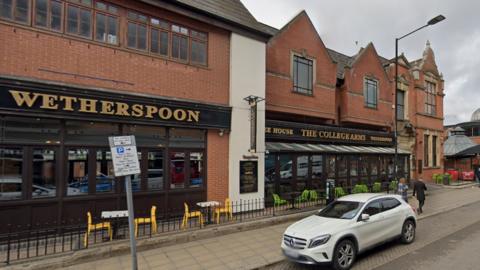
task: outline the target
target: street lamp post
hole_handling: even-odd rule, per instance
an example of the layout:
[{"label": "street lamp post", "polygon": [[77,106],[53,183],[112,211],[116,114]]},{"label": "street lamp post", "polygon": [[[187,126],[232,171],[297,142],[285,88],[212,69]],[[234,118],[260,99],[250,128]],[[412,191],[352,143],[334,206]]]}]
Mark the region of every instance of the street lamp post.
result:
[{"label": "street lamp post", "polygon": [[395,101],[394,105],[395,110],[394,115],[395,115],[394,126],[395,149],[394,160],[394,178],[397,182],[399,176],[397,175],[398,169],[397,161],[398,153],[398,133],[397,129],[398,113],[397,102],[398,80],[398,41],[422,29],[435,24],[444,20],[446,18],[442,15],[438,15],[427,22],[427,24],[420,27],[400,37],[395,39],[395,91],[394,96]]}]

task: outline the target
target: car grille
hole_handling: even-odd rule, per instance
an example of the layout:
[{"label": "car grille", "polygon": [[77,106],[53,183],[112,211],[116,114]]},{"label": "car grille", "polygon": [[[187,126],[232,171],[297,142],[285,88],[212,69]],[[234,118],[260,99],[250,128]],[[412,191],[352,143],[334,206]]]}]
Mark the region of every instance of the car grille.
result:
[{"label": "car grille", "polygon": [[290,236],[285,234],[283,240],[285,244],[286,245],[292,248],[297,249],[304,249],[306,245],[307,241],[306,239],[298,238]]}]

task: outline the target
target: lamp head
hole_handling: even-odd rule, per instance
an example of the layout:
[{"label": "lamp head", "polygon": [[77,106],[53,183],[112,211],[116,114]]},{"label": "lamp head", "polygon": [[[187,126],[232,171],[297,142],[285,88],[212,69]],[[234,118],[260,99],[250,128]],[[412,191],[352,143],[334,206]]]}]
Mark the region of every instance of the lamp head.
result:
[{"label": "lamp head", "polygon": [[439,22],[444,20],[445,18],[445,16],[441,15],[439,15],[435,17],[430,20],[429,20],[427,24],[429,25],[433,25]]}]

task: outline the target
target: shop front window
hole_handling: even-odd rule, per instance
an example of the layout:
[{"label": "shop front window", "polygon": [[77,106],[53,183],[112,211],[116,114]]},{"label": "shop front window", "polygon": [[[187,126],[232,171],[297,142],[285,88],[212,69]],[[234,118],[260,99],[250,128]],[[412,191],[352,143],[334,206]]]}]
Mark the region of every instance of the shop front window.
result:
[{"label": "shop front window", "polygon": [[134,135],[137,147],[165,147],[166,143],[166,129],[162,127],[149,126],[137,125],[124,125],[123,129],[124,133],[130,135]]},{"label": "shop front window", "polygon": [[276,176],[275,172],[276,164],[276,155],[266,154],[265,157],[265,199],[270,200],[274,197],[272,197],[275,192],[275,182]]},{"label": "shop front window", "polygon": [[292,190],[292,157],[289,155],[285,154],[281,154],[280,156],[279,154],[279,159],[280,181],[280,192],[281,194],[289,192],[293,191]]},{"label": "shop front window", "polygon": [[164,157],[163,151],[148,151],[148,159],[147,186],[148,190],[164,190],[164,169],[163,165]]},{"label": "shop front window", "polygon": [[370,168],[370,173],[374,181],[377,181],[378,171],[378,157],[374,156],[373,156],[369,158]]},{"label": "shop front window", "polygon": [[335,179],[336,175],[336,157],[334,156],[328,156],[327,159],[327,174],[328,178],[333,179]]},{"label": "shop front window", "polygon": [[190,178],[189,187],[201,187],[203,184],[203,173],[204,169],[203,158],[203,153],[201,152],[191,152],[190,155]]},{"label": "shop front window", "polygon": [[350,176],[358,176],[358,165],[359,157],[357,156],[351,156],[349,157],[350,169]]},{"label": "shop front window", "polygon": [[109,145],[108,138],[110,136],[120,135],[119,129],[119,125],[111,123],[90,122],[82,121],[66,121],[66,132],[65,143],[72,145],[96,145],[107,146]]},{"label": "shop front window", "polygon": [[318,190],[322,188],[322,184],[321,181],[323,177],[323,156],[321,155],[312,155],[311,158],[312,174],[311,176],[312,188]]},{"label": "shop front window", "polygon": [[178,189],[185,188],[185,153],[183,152],[171,152],[170,155],[170,188],[173,189]]},{"label": "shop front window", "polygon": [[204,130],[192,129],[171,128],[169,131],[170,143],[171,147],[194,148],[205,148],[205,134]]},{"label": "shop front window", "polygon": [[33,198],[56,197],[56,151],[51,149],[39,149],[35,148],[37,149],[33,149],[33,159],[32,196]]},{"label": "shop front window", "polygon": [[88,149],[68,149],[68,158],[67,171],[67,196],[71,196],[84,195],[88,194]]},{"label": "shop front window", "polygon": [[23,153],[22,149],[18,148],[0,147],[0,200],[13,200],[22,198],[22,192],[23,178],[22,174],[23,162]]},{"label": "shop front window", "polygon": [[112,158],[111,152],[107,150],[99,150],[96,154],[96,176],[95,180],[96,186],[96,193],[101,193],[112,192],[114,189],[115,180],[114,182],[114,174]]},{"label": "shop front window", "polygon": [[308,170],[309,166],[308,157],[307,155],[303,155],[301,156],[297,156],[297,161],[296,168],[297,166],[296,175],[296,186],[297,190],[301,191],[305,189],[306,187],[306,181],[308,174]]},{"label": "shop front window", "polygon": [[337,157],[338,169],[338,176],[339,178],[343,178],[347,176],[347,161],[346,156],[339,156]]}]

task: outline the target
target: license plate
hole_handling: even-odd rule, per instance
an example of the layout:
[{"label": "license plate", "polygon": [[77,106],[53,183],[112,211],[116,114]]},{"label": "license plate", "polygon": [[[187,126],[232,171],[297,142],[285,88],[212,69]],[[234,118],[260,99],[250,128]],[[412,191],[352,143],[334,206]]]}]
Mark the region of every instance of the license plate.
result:
[{"label": "license plate", "polygon": [[298,256],[298,252],[293,250],[285,249],[284,252],[286,256],[293,258],[297,258]]}]

